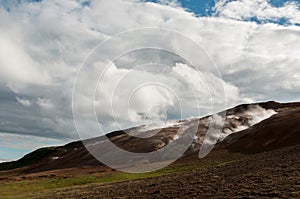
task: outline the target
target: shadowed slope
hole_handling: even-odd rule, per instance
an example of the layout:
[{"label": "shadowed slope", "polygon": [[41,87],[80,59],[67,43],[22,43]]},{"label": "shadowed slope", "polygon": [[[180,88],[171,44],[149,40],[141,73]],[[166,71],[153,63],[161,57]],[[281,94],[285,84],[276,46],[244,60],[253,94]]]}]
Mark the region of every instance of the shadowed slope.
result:
[{"label": "shadowed slope", "polygon": [[230,135],[221,143],[219,147],[228,149],[233,152],[250,153],[256,153],[283,147],[295,145],[300,143],[300,109],[298,108],[297,110],[285,111],[278,113],[267,119],[243,131]]}]

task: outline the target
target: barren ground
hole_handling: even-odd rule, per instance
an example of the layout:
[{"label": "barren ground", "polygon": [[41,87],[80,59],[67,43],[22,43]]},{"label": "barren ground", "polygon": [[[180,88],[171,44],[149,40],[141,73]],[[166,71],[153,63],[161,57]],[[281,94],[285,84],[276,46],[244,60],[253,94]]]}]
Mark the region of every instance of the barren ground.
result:
[{"label": "barren ground", "polygon": [[178,161],[165,170],[147,174],[126,174],[114,171],[98,171],[94,168],[89,170],[91,174],[85,173],[85,181],[88,175],[96,178],[85,182],[78,181],[80,185],[63,183],[67,180],[77,179],[78,169],[68,170],[63,178],[61,175],[62,171],[57,170],[57,176],[53,170],[50,174],[45,173],[41,176],[32,176],[24,181],[43,184],[47,176],[52,180],[63,179],[57,182],[65,186],[48,187],[44,187],[44,189],[30,190],[17,186],[20,192],[11,190],[15,184],[25,182],[14,179],[2,179],[2,185],[0,188],[1,198],[74,198],[300,198],[300,145],[299,145],[252,155],[244,155],[223,150],[216,150],[204,159],[200,160],[196,155],[185,158]]}]

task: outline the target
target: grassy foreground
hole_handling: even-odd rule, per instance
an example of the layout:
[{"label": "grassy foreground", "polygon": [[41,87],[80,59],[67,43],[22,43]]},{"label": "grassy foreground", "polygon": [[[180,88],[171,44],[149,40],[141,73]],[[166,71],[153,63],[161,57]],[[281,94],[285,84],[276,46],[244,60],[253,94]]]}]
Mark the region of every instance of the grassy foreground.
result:
[{"label": "grassy foreground", "polygon": [[199,169],[219,164],[221,164],[217,162],[205,162],[195,165],[189,165],[175,164],[160,170],[152,172],[146,173],[126,173],[117,171],[108,173],[105,172],[101,173],[97,173],[86,175],[81,175],[73,177],[69,177],[65,178],[60,177],[44,178],[26,179],[19,181],[0,181],[1,184],[0,189],[0,199],[13,198],[24,198],[37,197],[45,193],[58,189],[91,184],[102,184],[114,182],[118,182],[138,179],[155,177],[181,172],[198,170]]}]

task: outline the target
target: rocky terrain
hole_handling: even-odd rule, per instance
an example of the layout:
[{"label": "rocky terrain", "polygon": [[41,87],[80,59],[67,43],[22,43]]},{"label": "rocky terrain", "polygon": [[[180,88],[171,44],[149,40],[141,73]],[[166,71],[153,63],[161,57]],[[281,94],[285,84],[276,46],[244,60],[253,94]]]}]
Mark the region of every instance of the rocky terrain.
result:
[{"label": "rocky terrain", "polygon": [[[300,103],[287,103],[267,102],[261,103],[240,105],[220,113],[202,118],[194,118],[175,122],[158,130],[139,127],[123,131],[112,132],[106,136],[116,145],[128,151],[142,153],[156,151],[173,142],[189,134],[191,124],[197,123],[196,133],[193,137],[192,143],[183,156],[165,170],[143,176],[128,176],[120,179],[120,173],[102,164],[92,156],[83,144],[103,143],[104,137],[95,138],[81,142],[75,142],[59,147],[42,148],[27,155],[18,161],[0,164],[0,178],[4,185],[1,191],[9,192],[13,182],[38,180],[45,178],[72,179],[77,176],[86,175],[96,176],[96,179],[82,183],[84,186],[60,186],[64,189],[47,189],[37,193],[28,192],[30,198],[136,198],[144,197],[149,198],[242,198],[300,198],[300,192],[299,176],[300,172],[299,156],[300,150]],[[216,144],[213,150],[204,159],[199,159],[199,150],[209,143]],[[152,133],[157,132],[154,136],[147,138],[139,138],[134,136]],[[160,159],[147,160],[154,164],[160,163]],[[118,158],[113,152],[106,151],[107,155]],[[223,121],[220,132],[216,130],[220,126],[220,121]],[[117,175],[119,179],[112,179],[111,176]],[[8,192],[5,197],[10,198]]]},{"label": "rocky terrain", "polygon": [[[242,157],[236,157],[232,160],[228,162],[217,156],[231,156],[232,154],[224,152],[214,152],[206,159],[214,160],[218,159],[225,162],[212,167],[204,168],[194,171],[188,171],[152,178],[143,179],[106,184],[100,186],[96,184],[60,190],[45,194],[36,198],[65,198],[69,197],[78,198],[296,198],[300,198],[300,184],[299,180],[300,172],[300,145],[295,146],[273,151]],[[185,164],[196,164],[189,159],[184,159]]]}]

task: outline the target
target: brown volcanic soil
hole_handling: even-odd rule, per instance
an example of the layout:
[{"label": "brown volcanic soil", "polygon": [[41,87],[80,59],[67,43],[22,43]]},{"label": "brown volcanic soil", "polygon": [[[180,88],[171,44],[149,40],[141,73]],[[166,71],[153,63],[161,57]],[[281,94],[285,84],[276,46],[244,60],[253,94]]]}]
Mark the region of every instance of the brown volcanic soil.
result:
[{"label": "brown volcanic soil", "polygon": [[[174,165],[195,166],[198,168],[185,172],[176,172],[163,176],[115,183],[86,185],[52,191],[38,197],[43,198],[275,198],[300,198],[300,112],[300,103],[280,104],[273,102],[259,104],[263,107],[274,109],[279,113],[243,131],[230,135],[222,142],[206,157],[200,160],[196,154],[187,156],[177,161]],[[11,170],[0,171],[0,181],[13,180],[46,177],[69,177],[77,175],[97,173],[114,173],[114,171],[102,165],[89,154],[80,141],[65,146],[48,149],[31,154],[24,160],[12,164],[27,163],[28,159],[35,158],[36,162]],[[112,133],[107,136],[115,143],[127,149],[152,150],[162,142],[166,144],[176,134],[176,127],[163,129],[156,136],[154,140],[147,139],[147,145],[134,138],[128,136],[121,131]],[[235,114],[243,112],[250,105],[241,105],[228,110],[227,114]],[[198,129],[200,136],[206,127],[203,122]],[[247,122],[247,118],[242,118],[242,122]],[[208,167],[198,167],[206,163]],[[93,141],[99,141],[101,137]]]},{"label": "brown volcanic soil", "polygon": [[159,177],[99,185],[95,184],[58,190],[47,193],[39,198],[300,198],[300,145],[290,147],[252,155],[242,155],[234,154],[222,150],[218,150],[213,152],[203,160],[198,160],[197,157],[191,157],[185,158],[177,162],[187,165],[196,164],[202,161],[207,161],[217,159],[225,159],[229,157],[236,157],[230,161],[226,161],[216,166],[193,171],[179,173],[175,173]]}]

